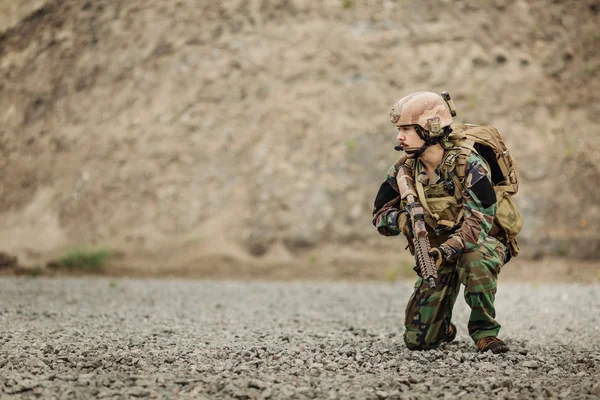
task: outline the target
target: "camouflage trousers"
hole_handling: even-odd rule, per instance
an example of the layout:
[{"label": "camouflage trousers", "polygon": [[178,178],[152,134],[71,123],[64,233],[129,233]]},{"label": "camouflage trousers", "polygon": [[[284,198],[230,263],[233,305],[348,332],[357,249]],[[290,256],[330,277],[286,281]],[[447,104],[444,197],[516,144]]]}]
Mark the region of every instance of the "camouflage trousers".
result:
[{"label": "camouflage trousers", "polygon": [[468,330],[471,338],[475,341],[487,336],[497,336],[501,326],[495,319],[495,312],[494,303],[496,291],[498,274],[506,259],[506,247],[495,238],[488,236],[476,251],[463,253],[456,264],[442,264],[438,271],[438,278],[436,288],[431,289],[428,283],[421,278],[417,280],[414,291],[408,303],[405,318],[405,329],[404,340],[408,348],[412,350],[424,350],[434,348],[441,344],[448,330],[452,317],[452,311],[462,283],[465,287],[464,292],[465,299],[471,310],[468,325]]}]

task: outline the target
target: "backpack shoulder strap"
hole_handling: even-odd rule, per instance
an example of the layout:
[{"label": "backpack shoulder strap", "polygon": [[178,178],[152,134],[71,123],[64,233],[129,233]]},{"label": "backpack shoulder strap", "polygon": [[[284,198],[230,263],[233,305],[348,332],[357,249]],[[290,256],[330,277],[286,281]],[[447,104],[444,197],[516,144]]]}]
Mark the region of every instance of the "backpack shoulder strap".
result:
[{"label": "backpack shoulder strap", "polygon": [[472,152],[477,152],[474,147],[474,141],[465,139],[461,141],[458,145],[461,151],[457,154],[454,171],[457,177],[461,180],[465,179],[466,172],[466,168],[467,160],[469,156]]}]

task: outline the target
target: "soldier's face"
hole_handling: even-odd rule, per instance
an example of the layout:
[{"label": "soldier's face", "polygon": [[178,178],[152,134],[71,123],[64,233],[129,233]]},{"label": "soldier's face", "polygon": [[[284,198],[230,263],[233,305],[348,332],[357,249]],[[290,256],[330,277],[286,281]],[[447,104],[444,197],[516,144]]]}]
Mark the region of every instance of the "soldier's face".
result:
[{"label": "soldier's face", "polygon": [[412,148],[417,149],[421,147],[426,143],[422,140],[416,131],[413,125],[409,126],[404,126],[398,127],[398,132],[397,139],[400,145],[403,149]]}]

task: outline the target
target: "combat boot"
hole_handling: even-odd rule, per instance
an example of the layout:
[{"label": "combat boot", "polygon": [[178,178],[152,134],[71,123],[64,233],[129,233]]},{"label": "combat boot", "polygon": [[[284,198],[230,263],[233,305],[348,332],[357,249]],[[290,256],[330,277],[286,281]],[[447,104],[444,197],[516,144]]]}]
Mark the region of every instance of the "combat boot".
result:
[{"label": "combat boot", "polygon": [[443,340],[444,342],[448,343],[453,342],[457,335],[457,330],[456,326],[452,323],[450,323],[446,335]]},{"label": "combat boot", "polygon": [[503,341],[496,337],[492,336],[488,336],[478,340],[476,344],[477,349],[481,352],[492,351],[492,353],[497,354],[508,352],[509,348]]}]

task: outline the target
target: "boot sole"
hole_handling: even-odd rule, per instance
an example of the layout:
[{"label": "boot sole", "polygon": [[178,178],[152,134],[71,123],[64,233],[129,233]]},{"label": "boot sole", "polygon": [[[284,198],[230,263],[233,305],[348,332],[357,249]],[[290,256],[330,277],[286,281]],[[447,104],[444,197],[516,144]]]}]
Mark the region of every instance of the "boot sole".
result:
[{"label": "boot sole", "polygon": [[500,347],[493,349],[491,349],[492,353],[497,354],[505,353],[509,351],[510,350],[509,347],[505,346],[500,346]]}]

